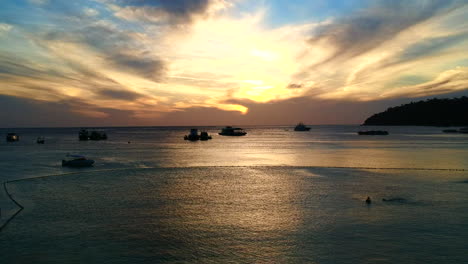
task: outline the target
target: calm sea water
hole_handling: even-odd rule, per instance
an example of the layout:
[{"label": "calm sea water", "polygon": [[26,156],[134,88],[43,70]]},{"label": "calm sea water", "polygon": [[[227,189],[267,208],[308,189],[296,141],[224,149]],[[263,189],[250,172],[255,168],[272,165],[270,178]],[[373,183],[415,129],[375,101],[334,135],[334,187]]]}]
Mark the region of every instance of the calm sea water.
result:
[{"label": "calm sea water", "polygon": [[[273,127],[245,127],[248,133],[246,137],[223,137],[216,134],[218,127],[205,127],[214,139],[204,142],[190,142],[182,140],[189,127],[104,128],[110,138],[106,141],[77,141],[78,128],[0,129],[0,136],[13,131],[20,135],[20,141],[13,143],[0,142],[0,182],[51,175],[47,177],[10,182],[7,186],[10,193],[24,208],[0,233],[0,255],[3,263],[319,263],[468,263],[468,134],[444,134],[439,127],[377,127],[391,132],[389,136],[358,136],[355,131],[375,128],[352,126],[313,126],[310,132],[294,132],[290,126]],[[65,153],[81,153],[97,161],[94,167],[79,169],[62,168],[60,163]],[[19,209],[1,190],[0,199],[2,211],[1,225]],[[39,136],[46,137],[46,145],[37,145],[34,140]],[[363,203],[368,195],[374,200],[370,206]]]}]

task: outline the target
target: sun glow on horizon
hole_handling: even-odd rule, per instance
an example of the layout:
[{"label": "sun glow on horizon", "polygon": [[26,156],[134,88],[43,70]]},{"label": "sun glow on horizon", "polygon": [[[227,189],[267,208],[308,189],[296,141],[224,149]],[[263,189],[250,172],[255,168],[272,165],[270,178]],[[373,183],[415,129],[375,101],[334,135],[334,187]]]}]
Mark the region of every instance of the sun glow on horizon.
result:
[{"label": "sun glow on horizon", "polygon": [[[106,118],[113,111],[123,111],[136,118],[156,119],[168,114],[199,108],[238,112],[245,116],[250,116],[252,106],[277,103],[296,98],[305,98],[311,100],[360,102],[428,96],[466,91],[468,82],[468,30],[468,4],[421,0],[406,4],[409,12],[400,12],[399,5],[378,3],[360,9],[342,10],[334,16],[316,13],[307,19],[294,19],[295,13],[284,13],[280,19],[273,14],[275,2],[235,1],[214,0],[196,1],[191,5],[182,2],[142,0],[138,6],[131,1],[96,1],[84,0],[83,5],[66,4],[54,7],[54,1],[34,1],[4,4],[19,10],[18,6],[24,7],[16,19],[0,20],[0,78],[3,84],[0,95],[57,103],[67,104],[73,113],[98,118]],[[313,3],[299,2],[290,5],[313,12]],[[33,11],[42,16],[28,16]]]}]

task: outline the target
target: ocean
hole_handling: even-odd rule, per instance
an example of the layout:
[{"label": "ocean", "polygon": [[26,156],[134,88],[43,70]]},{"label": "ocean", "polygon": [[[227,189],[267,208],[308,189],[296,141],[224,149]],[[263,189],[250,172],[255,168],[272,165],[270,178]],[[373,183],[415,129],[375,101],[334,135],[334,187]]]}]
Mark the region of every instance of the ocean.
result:
[{"label": "ocean", "polygon": [[[243,137],[228,137],[216,135],[221,127],[202,127],[213,136],[213,140],[193,142],[182,140],[191,127],[126,127],[96,128],[107,133],[108,141],[78,141],[78,128],[34,128],[0,129],[0,136],[13,131],[21,137],[19,142],[0,141],[0,182],[6,182],[0,191],[0,253],[1,263],[468,263],[468,134],[444,134],[439,127],[366,127],[348,125],[344,126],[313,126],[309,132],[295,132],[291,126],[253,126],[243,127],[249,133]],[[61,159],[68,153],[85,155],[97,162],[91,168],[66,168],[61,166]],[[389,130],[389,136],[358,136],[357,130]],[[45,144],[35,144],[38,136],[45,136]],[[4,188],[25,209],[21,209],[8,196]],[[368,195],[372,200],[371,204],[364,203]]]}]

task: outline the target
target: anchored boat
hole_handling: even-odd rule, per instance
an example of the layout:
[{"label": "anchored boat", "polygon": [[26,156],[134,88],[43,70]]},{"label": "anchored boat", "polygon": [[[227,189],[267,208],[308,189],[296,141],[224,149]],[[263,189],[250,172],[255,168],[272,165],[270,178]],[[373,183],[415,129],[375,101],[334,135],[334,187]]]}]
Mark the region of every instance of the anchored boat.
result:
[{"label": "anchored boat", "polygon": [[9,142],[14,142],[19,141],[19,136],[15,133],[8,133],[6,137],[6,141]]},{"label": "anchored boat", "polygon": [[79,132],[79,140],[83,141],[88,140],[105,140],[107,139],[107,135],[105,132],[95,131],[87,132],[89,131],[85,129],[81,129]]},{"label": "anchored boat", "polygon": [[230,126],[226,126],[225,128],[222,128],[221,132],[217,133],[220,135],[227,136],[244,136],[248,133],[241,128],[234,128]]},{"label": "anchored boat", "polygon": [[212,137],[208,135],[209,134],[205,131],[201,131],[201,132],[202,133],[198,134],[198,129],[191,129],[189,134],[184,136],[184,140],[195,141],[200,140],[205,141],[211,139],[212,139]]},{"label": "anchored boat", "polygon": [[38,137],[36,141],[37,144],[44,144],[45,142],[45,138],[43,137]]},{"label": "anchored boat", "polygon": [[298,123],[294,129],[294,131],[308,131],[312,128],[308,127],[301,122],[299,123]]},{"label": "anchored boat", "polygon": [[94,160],[88,159],[84,156],[80,155],[73,155],[67,154],[65,158],[62,161],[62,166],[67,167],[87,167],[92,166],[95,162]]}]

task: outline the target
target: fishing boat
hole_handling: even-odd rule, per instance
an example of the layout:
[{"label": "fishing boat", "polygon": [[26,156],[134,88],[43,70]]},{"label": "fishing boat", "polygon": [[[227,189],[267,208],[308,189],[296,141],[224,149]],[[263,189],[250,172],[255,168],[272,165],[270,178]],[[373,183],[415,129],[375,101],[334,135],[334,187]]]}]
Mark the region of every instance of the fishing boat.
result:
[{"label": "fishing boat", "polygon": [[92,166],[95,162],[94,160],[88,159],[84,156],[80,155],[75,155],[67,154],[65,158],[62,161],[62,166],[67,167],[87,167]]},{"label": "fishing boat", "polygon": [[201,131],[200,135],[199,133],[198,135],[198,129],[191,129],[189,134],[184,136],[184,140],[195,141],[199,140],[204,141],[212,139],[212,137],[205,131]]},{"label": "fishing boat", "polygon": [[207,133],[209,132],[203,131],[200,133],[200,140],[203,141],[209,140],[213,138]]},{"label": "fishing boat", "polygon": [[45,142],[45,138],[43,137],[38,137],[36,141],[37,144],[44,144]]},{"label": "fishing boat", "polygon": [[15,133],[8,133],[6,137],[6,141],[9,142],[14,142],[19,141],[19,136]]},{"label": "fishing boat", "polygon": [[308,131],[312,128],[308,127],[301,122],[299,123],[298,123],[294,129],[294,131]]},{"label": "fishing boat", "polygon": [[88,140],[89,138],[89,134],[87,130],[85,129],[81,129],[79,132],[79,140]]},{"label": "fishing boat", "polygon": [[190,128],[190,132],[189,134],[184,136],[184,140],[195,141],[199,140],[200,139],[200,135],[198,133],[198,129],[196,129],[192,128],[191,130]]},{"label": "fishing boat", "polygon": [[90,140],[106,140],[107,138],[107,134],[105,132],[97,131],[92,131],[89,137]]},{"label": "fishing boat", "polygon": [[81,129],[79,132],[79,140],[83,141],[88,140],[105,140],[107,139],[107,135],[105,132],[97,131],[93,131],[89,132],[89,131],[85,129]]},{"label": "fishing boat", "polygon": [[225,136],[244,136],[248,133],[241,128],[234,128],[230,126],[226,126],[225,128],[222,128],[221,132],[217,133],[220,135]]}]

